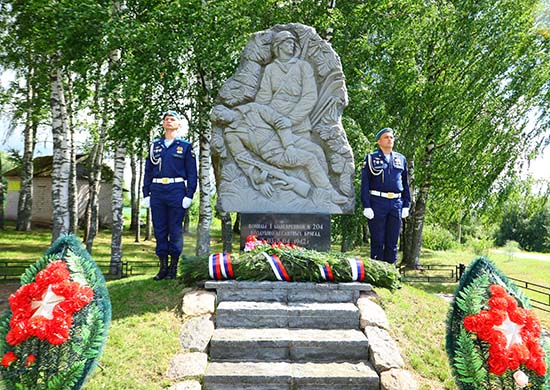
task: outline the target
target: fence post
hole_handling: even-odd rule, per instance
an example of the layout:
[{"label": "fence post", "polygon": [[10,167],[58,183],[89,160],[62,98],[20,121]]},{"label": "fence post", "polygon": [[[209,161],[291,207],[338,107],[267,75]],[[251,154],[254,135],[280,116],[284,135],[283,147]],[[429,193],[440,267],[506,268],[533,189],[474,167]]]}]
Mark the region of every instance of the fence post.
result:
[{"label": "fence post", "polygon": [[465,270],[465,264],[461,263],[458,266],[457,280],[458,282],[461,278]]}]

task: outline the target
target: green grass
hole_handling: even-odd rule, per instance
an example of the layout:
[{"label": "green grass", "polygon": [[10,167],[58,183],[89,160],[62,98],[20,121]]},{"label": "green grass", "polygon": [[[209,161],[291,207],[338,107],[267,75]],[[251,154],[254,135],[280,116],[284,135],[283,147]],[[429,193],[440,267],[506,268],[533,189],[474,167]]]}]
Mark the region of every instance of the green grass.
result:
[{"label": "green grass", "polygon": [[[153,282],[152,277],[156,270],[151,268],[147,274],[107,282],[113,309],[113,318],[107,342],[98,367],[85,386],[83,390],[148,390],[165,389],[171,385],[164,376],[171,358],[180,351],[178,336],[184,317],[181,311],[182,296],[186,287],[177,281]],[[379,303],[385,310],[391,325],[390,332],[398,344],[408,368],[415,373],[422,389],[455,389],[445,349],[445,326],[449,303],[434,293],[453,293],[457,284],[415,283],[406,285],[394,293],[378,288]],[[50,245],[50,230],[34,229],[32,233],[15,232],[12,225],[8,225],[6,230],[0,232],[0,261],[18,259],[29,261],[36,261]],[[490,251],[489,258],[508,276],[533,281],[550,287],[550,261],[532,260],[528,255],[513,257],[508,253]],[[133,263],[155,261],[154,242],[143,240],[137,244],[131,232],[125,232],[123,239],[123,260]],[[421,258],[421,264],[468,264],[478,256],[470,252],[457,250],[443,252],[423,251]],[[103,230],[96,239],[92,255],[96,261],[109,261],[111,233]],[[219,225],[212,228],[212,252],[221,251],[220,229]],[[196,236],[192,233],[185,236],[184,254],[194,254]],[[536,311],[544,326],[550,328],[550,314]],[[353,254],[368,255],[368,248],[357,248]]]},{"label": "green grass", "polygon": [[180,351],[178,336],[183,318],[180,309],[184,288],[178,281],[153,282],[150,275],[146,275],[107,282],[112,304],[113,317],[108,340],[98,368],[85,386],[85,390],[114,389],[142,390],[160,389],[169,384],[165,381],[164,376],[171,358]]},{"label": "green grass", "polygon": [[455,389],[454,380],[451,373],[445,349],[445,321],[449,307],[448,303],[439,297],[409,285],[405,285],[402,289],[394,293],[382,289],[377,291],[379,297],[378,302],[385,311],[390,323],[390,333],[397,342],[405,360],[407,368],[416,374],[422,389]]}]

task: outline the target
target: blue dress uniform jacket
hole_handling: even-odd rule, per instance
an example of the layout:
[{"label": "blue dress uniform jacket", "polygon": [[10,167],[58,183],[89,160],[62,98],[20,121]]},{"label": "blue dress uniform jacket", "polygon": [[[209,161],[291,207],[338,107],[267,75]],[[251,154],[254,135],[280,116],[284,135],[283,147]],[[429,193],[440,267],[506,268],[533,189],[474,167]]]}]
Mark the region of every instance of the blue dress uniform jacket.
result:
[{"label": "blue dress uniform jacket", "polygon": [[149,153],[145,165],[143,189],[143,197],[151,196],[151,187],[153,178],[172,178],[181,177],[187,181],[185,196],[192,199],[197,187],[197,175],[196,158],[191,143],[181,139],[176,138],[168,148],[165,146],[164,139],[159,139],[154,141],[150,144]]},{"label": "blue dress uniform jacket", "polygon": [[149,153],[145,165],[143,192],[144,197],[150,196],[150,204],[156,241],[156,253],[159,258],[165,258],[169,255],[174,259],[179,258],[183,248],[183,233],[182,226],[185,210],[182,206],[182,200],[186,197],[192,199],[197,187],[197,175],[196,158],[191,143],[177,138],[166,148],[164,139],[156,140],[150,144]]},{"label": "blue dress uniform jacket", "polygon": [[411,200],[408,178],[408,171],[406,158],[400,153],[392,152],[387,160],[381,149],[366,156],[362,171],[361,192],[361,200],[364,208],[372,208],[374,212],[374,218],[368,221],[371,238],[371,258],[392,263],[397,262],[397,243],[401,227],[401,218],[402,208],[410,208]]}]

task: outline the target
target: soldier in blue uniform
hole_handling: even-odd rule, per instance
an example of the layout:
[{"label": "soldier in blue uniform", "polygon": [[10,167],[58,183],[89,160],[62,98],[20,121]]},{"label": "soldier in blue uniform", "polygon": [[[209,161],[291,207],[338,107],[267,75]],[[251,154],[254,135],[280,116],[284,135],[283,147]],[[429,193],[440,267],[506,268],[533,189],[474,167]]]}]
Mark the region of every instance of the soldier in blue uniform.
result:
[{"label": "soldier in blue uniform", "polygon": [[394,137],[393,128],[384,128],[377,133],[376,138],[379,148],[373,154],[367,154],[362,171],[361,194],[361,199],[364,209],[363,214],[368,220],[371,244],[371,258],[396,264],[398,247],[397,244],[401,227],[401,219],[408,217],[411,201],[406,158],[401,154],[393,151]]},{"label": "soldier in blue uniform", "polygon": [[[174,279],[176,275],[178,262],[183,246],[183,231],[182,224],[186,210],[190,207],[197,185],[197,171],[195,154],[191,143],[176,137],[180,124],[180,115],[174,111],[167,111],[162,116],[165,133],[164,138],[153,141],[150,146],[145,168],[143,188],[144,205],[151,208],[152,218],[156,241],[156,253],[160,261],[160,270],[153,280]],[[170,263],[167,262],[170,255]]]}]

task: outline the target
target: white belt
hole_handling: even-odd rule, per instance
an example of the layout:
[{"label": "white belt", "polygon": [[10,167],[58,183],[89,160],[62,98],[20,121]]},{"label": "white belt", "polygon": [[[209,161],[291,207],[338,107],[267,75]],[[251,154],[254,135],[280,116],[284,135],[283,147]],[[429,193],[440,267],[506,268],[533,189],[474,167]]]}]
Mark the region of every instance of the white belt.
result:
[{"label": "white belt", "polygon": [[371,189],[370,194],[373,195],[386,198],[389,199],[397,199],[401,197],[401,193],[383,192],[372,190]]},{"label": "white belt", "polygon": [[152,181],[153,183],[168,184],[176,183],[185,181],[185,179],[181,177],[177,177],[175,178],[153,178]]}]

